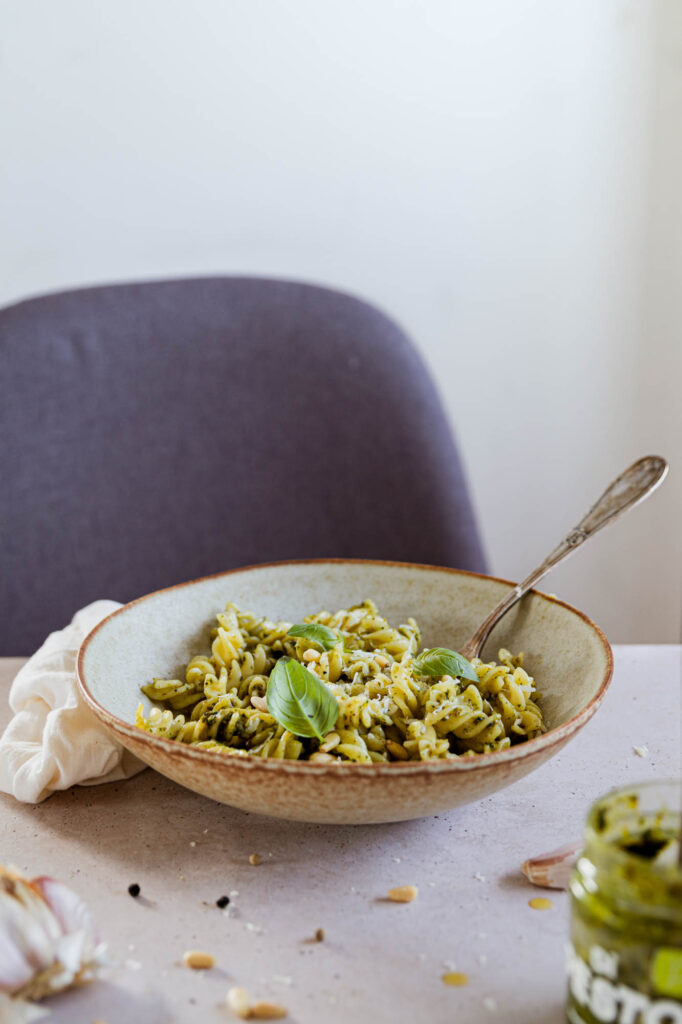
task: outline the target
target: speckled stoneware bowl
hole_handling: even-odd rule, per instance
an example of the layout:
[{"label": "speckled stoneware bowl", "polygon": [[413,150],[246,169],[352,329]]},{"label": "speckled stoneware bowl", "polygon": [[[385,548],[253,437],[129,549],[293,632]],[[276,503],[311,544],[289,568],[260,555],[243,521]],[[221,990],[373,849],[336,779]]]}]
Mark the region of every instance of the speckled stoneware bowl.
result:
[{"label": "speckled stoneware bowl", "polygon": [[136,706],[143,698],[139,687],[156,676],[177,677],[194,654],[209,650],[209,632],[227,600],[259,615],[295,622],[320,609],[337,610],[371,597],[391,623],[401,623],[412,614],[422,626],[424,646],[459,647],[512,584],[501,580],[453,570],[398,563],[345,560],[320,560],[256,566],[216,575],[153,593],[117,610],[93,630],[82,645],[78,661],[79,685],[88,704],[113,736],[154,769],[198,793],[248,811],[293,820],[347,824],[398,821],[430,815],[481,798],[518,780],[554,755],[591,718],[603,698],[612,674],[612,651],[603,633],[580,610],[533,591],[497,625],[484,649],[482,657],[493,660],[500,646],[527,653],[525,665],[536,678],[549,731],[539,738],[499,752],[458,760],[372,764],[322,764],[259,758],[230,758],[148,734],[134,727]]}]

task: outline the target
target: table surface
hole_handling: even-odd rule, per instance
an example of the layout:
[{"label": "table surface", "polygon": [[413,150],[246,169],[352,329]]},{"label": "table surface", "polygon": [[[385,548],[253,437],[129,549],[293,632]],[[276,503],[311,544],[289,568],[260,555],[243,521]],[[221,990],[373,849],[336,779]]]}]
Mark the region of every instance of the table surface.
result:
[{"label": "table surface", "polygon": [[[609,788],[651,778],[679,776],[681,647],[672,646],[616,646],[614,680],[602,707],[585,729],[555,758],[522,781],[478,803],[427,819],[387,825],[341,827],[289,823],[246,814],[203,798],[149,770],[127,782],[71,789],[33,807],[0,794],[1,861],[32,875],[48,873],[71,884],[92,906],[114,963],[95,984],[50,1000],[53,1024],[182,1024],[198,1021],[219,1024],[234,1020],[224,1003],[227,988],[238,983],[256,997],[284,1004],[297,1024],[424,1021],[430,1024],[559,1024],[564,1021],[563,949],[567,935],[568,896],[531,887],[518,871],[523,860],[579,837],[588,803]],[[5,695],[22,659],[1,659],[0,664],[0,727],[9,718]],[[192,971],[181,965],[184,951],[201,948],[217,956],[217,967],[209,971]],[[418,885],[419,898],[411,904],[394,904],[383,898],[390,886]],[[449,969],[469,974],[467,987],[447,987],[440,978]],[[548,911],[532,910],[527,901],[537,895],[550,895],[554,906]],[[140,884],[143,896],[135,901],[126,891],[132,881]],[[215,899],[232,893],[229,911],[217,909]],[[324,942],[309,942],[317,928],[325,929]],[[248,863],[252,852],[263,857],[258,867]],[[637,756],[634,746],[649,748],[646,757]]]}]

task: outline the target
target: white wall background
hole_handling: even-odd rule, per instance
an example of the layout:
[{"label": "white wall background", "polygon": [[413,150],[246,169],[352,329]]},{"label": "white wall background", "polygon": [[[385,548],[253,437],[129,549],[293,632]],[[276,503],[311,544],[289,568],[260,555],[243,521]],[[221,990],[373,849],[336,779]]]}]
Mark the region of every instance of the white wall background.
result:
[{"label": "white wall background", "polygon": [[637,456],[660,451],[674,463],[670,479],[652,501],[594,541],[546,584],[596,617],[615,641],[675,641],[679,635],[682,568],[682,338],[682,4],[674,0],[324,0],[0,0],[0,214],[1,222],[0,303],[72,285],[184,274],[243,272],[308,279],[356,292],[386,308],[411,332],[437,379],[462,447],[494,572],[517,579],[573,524],[609,480]]}]

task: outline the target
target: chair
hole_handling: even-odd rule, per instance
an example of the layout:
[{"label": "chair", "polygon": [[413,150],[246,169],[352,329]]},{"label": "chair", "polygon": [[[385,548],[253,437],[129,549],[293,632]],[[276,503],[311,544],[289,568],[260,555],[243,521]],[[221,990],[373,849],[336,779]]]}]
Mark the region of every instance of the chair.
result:
[{"label": "chair", "polygon": [[34,298],[0,310],[0,357],[4,377],[0,425],[2,439],[0,655],[27,654],[86,603],[103,596],[124,601],[175,582],[251,563],[319,556],[344,556],[421,562],[485,571],[486,565],[461,465],[439,400],[418,353],[398,326],[371,305],[329,289],[276,280],[222,277],[94,287]]}]

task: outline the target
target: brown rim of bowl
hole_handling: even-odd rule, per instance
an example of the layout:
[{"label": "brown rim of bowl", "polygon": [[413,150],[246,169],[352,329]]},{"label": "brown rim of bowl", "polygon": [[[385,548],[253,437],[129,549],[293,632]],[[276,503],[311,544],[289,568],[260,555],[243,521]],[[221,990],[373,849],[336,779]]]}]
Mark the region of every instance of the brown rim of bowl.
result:
[{"label": "brown rim of bowl", "polygon": [[331,564],[393,566],[491,580],[514,588],[517,584],[503,578],[447,567],[388,560],[331,557],[325,558],[295,559],[249,565],[212,574],[157,590],[127,603],[107,616],[90,631],[81,644],[78,654],[76,672],[78,686],[86,702],[98,717],[121,736],[146,742],[160,750],[186,760],[188,765],[197,760],[215,765],[228,759],[231,766],[250,771],[281,771],[320,774],[350,772],[377,775],[388,773],[429,774],[435,771],[466,771],[489,768],[539,754],[543,750],[565,741],[592,717],[602,702],[612,678],[614,665],[612,649],[603,631],[583,612],[560,599],[533,589],[528,592],[563,607],[583,620],[597,634],[606,655],[607,667],[599,690],[586,706],[572,718],[539,737],[503,750],[452,760],[404,761],[372,763],[325,763],[223,754],[166,739],[144,731],[109,712],[91,694],[83,679],[83,660],[88,647],[94,636],[105,624],[131,607],[159,594],[237,573],[290,565],[320,565]]}]

